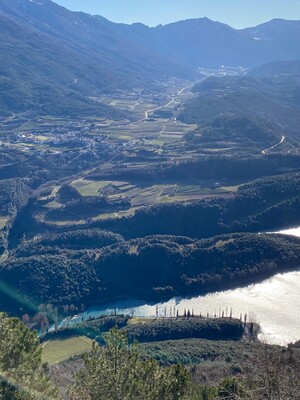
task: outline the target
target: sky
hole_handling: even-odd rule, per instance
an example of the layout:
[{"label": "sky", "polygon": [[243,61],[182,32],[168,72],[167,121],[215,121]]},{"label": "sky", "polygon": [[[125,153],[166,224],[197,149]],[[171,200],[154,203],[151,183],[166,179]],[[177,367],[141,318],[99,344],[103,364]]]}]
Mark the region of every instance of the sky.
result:
[{"label": "sky", "polygon": [[240,28],[254,26],[270,20],[274,18],[295,19],[300,20],[300,0],[52,0],[58,3],[73,11],[83,11],[92,14],[100,15],[114,22],[133,23],[138,21],[150,26],[154,26],[191,18],[207,17],[213,20],[226,23],[236,28]]}]

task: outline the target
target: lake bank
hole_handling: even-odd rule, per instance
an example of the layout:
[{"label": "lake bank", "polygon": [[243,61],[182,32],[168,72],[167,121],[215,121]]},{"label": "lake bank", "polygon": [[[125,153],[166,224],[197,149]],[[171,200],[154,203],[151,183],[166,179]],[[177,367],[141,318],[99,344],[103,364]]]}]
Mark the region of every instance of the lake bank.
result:
[{"label": "lake bank", "polygon": [[300,271],[283,274],[279,274],[259,284],[252,285],[242,288],[190,298],[173,298],[166,302],[154,303],[147,303],[133,299],[121,300],[93,307],[69,321],[65,321],[61,324],[80,322],[82,317],[86,319],[114,313],[153,318],[157,315],[160,316],[173,317],[178,313],[182,316],[188,309],[196,315],[222,316],[222,312],[229,317],[231,310],[233,317],[238,318],[247,314],[248,321],[253,321],[260,324],[262,331],[258,338],[272,344],[286,345],[300,339],[300,320],[298,316],[298,307],[300,300]]},{"label": "lake bank", "polygon": [[[122,299],[93,306],[78,317],[73,317],[71,321],[63,321],[62,325],[69,323],[75,323],[82,318],[86,319],[112,313],[125,314],[142,317],[153,317],[157,316],[174,317],[178,313],[182,316],[188,309],[196,315],[223,316],[229,316],[232,309],[232,316],[238,318],[247,314],[247,320],[256,322],[260,324],[262,331],[259,337],[268,343],[273,344],[285,345],[300,339],[300,320],[298,316],[298,306],[300,302],[300,268],[299,271],[278,274],[260,283],[248,285],[246,287],[212,293],[205,295],[186,298],[176,297],[166,301],[152,303],[133,299]],[[275,233],[288,234],[300,237],[300,227],[280,231]]]}]

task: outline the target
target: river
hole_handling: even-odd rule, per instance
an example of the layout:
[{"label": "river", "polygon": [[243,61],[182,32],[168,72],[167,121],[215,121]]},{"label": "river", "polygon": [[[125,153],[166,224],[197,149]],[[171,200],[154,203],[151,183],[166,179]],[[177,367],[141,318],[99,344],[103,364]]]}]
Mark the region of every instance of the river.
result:
[{"label": "river", "polygon": [[[286,345],[300,339],[300,320],[299,316],[300,294],[300,267],[299,271],[277,275],[260,283],[237,289],[214,293],[203,296],[188,298],[173,298],[166,302],[151,304],[140,301],[127,299],[100,305],[91,308],[79,316],[75,316],[69,323],[74,324],[84,318],[94,317],[115,312],[137,316],[148,317],[163,316],[175,316],[177,311],[181,314],[188,309],[196,315],[223,315],[229,315],[231,310],[234,318],[247,314],[247,319],[260,323],[262,331],[260,335],[260,339],[272,344]],[[300,237],[300,227],[277,232]],[[66,325],[66,320],[61,323]]]}]

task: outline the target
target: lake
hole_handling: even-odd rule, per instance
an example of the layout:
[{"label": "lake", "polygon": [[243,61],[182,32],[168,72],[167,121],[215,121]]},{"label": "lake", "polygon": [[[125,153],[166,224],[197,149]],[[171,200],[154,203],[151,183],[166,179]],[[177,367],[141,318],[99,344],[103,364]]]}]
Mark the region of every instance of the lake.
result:
[{"label": "lake", "polygon": [[[191,298],[173,298],[168,301],[154,304],[147,303],[140,301],[127,299],[100,305],[91,308],[77,318],[76,316],[71,320],[72,324],[80,320],[82,315],[85,319],[115,312],[145,317],[166,316],[175,316],[177,311],[181,314],[188,310],[196,315],[218,316],[223,314],[229,316],[231,308],[233,317],[239,318],[241,314],[247,314],[247,319],[257,322],[261,325],[262,331],[260,339],[272,344],[286,345],[300,339],[300,320],[299,316],[300,294],[300,265],[299,271],[277,275],[263,282],[245,287]],[[289,234],[300,237],[300,227],[276,232],[278,233]],[[62,324],[67,323],[63,320]]]}]

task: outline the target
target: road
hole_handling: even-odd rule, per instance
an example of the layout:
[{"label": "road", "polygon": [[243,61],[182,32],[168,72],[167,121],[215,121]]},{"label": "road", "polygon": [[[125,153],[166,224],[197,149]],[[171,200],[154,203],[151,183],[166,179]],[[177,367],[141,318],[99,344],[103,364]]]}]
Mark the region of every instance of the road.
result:
[{"label": "road", "polygon": [[[145,112],[145,118],[144,118],[140,120],[135,122],[135,123],[143,121],[149,118],[149,115],[154,112],[161,109],[168,107],[175,102],[175,98],[177,97],[173,97],[168,103],[161,106],[159,106],[153,109],[146,111]],[[177,96],[179,96],[186,90],[191,87],[192,87],[192,85],[188,85],[190,86],[187,86],[178,91]]]},{"label": "road", "polygon": [[147,119],[151,113],[155,112],[156,111],[167,107],[171,105],[175,100],[174,98],[166,104],[155,108],[147,111],[145,111],[145,118],[143,120]]},{"label": "road", "polygon": [[262,154],[266,155],[270,150],[272,150],[284,142],[286,138],[283,134],[282,137],[280,141],[280,142],[277,143],[269,148],[262,150]]},{"label": "road", "polygon": [[177,95],[179,95],[179,96],[187,89],[193,86],[194,85],[190,85],[188,86],[187,86],[180,90]]},{"label": "road", "polygon": [[[177,96],[181,96],[184,91],[193,86],[194,85],[188,85],[190,86],[186,86],[178,91],[176,95],[166,104],[154,108],[146,111],[144,111],[144,118],[142,118],[136,121],[130,121],[117,124],[114,126],[119,126],[134,125],[147,120],[148,119],[150,114],[156,111],[167,107],[174,103]],[[141,99],[140,99],[136,102],[140,104],[141,103]],[[137,104],[134,106],[135,107]]]}]

